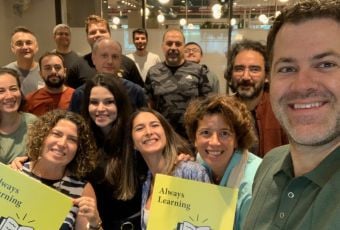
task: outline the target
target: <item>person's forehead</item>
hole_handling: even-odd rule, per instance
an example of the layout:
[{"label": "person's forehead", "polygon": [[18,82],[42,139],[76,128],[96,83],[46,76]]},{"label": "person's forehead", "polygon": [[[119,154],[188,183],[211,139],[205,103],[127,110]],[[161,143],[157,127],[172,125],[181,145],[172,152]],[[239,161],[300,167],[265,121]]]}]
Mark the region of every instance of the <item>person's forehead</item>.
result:
[{"label": "person's forehead", "polygon": [[103,22],[92,22],[94,23],[90,23],[88,26],[88,30],[90,31],[90,30],[105,29],[107,32],[107,27],[105,23]]},{"label": "person's forehead", "polygon": [[163,40],[168,41],[183,41],[184,39],[181,33],[177,31],[170,31],[165,34],[165,39]]},{"label": "person's forehead", "polygon": [[190,48],[188,49],[196,48],[200,50],[200,47],[198,45],[194,44],[188,44],[190,45],[186,45],[185,48]]},{"label": "person's forehead", "polygon": [[252,62],[260,65],[264,64],[264,58],[262,54],[254,50],[242,50],[236,55],[235,60],[235,64],[237,63],[248,62]]},{"label": "person's forehead", "polygon": [[55,32],[55,33],[62,32],[70,32],[70,29],[66,27],[62,27],[58,28]]},{"label": "person's forehead", "polygon": [[12,36],[12,40],[14,41],[21,40],[29,40],[35,42],[36,42],[36,40],[35,36],[29,33],[22,32],[18,32],[16,33]]},{"label": "person's forehead", "polygon": [[147,36],[143,33],[140,33],[136,32],[135,35],[135,37],[145,37]]},{"label": "person's forehead", "polygon": [[52,63],[58,64],[62,64],[62,60],[60,59],[61,58],[55,55],[50,55],[45,57],[41,60],[42,65],[43,64],[54,64]]},{"label": "person's forehead", "polygon": [[113,42],[105,41],[101,42],[98,46],[98,50],[96,50],[100,53],[105,52],[112,54],[120,54],[121,50],[119,46]]}]

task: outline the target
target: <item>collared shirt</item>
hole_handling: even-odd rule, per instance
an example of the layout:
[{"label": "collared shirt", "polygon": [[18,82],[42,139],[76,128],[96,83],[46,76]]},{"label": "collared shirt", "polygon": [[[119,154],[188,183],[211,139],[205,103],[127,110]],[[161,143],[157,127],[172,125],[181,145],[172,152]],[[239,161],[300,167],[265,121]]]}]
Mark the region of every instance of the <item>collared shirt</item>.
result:
[{"label": "collared shirt", "polygon": [[265,157],[256,175],[253,188],[253,200],[243,229],[306,229],[310,230],[327,229],[340,229],[340,146],[329,155],[312,171],[302,176],[294,177],[292,160],[289,151],[289,146],[287,145],[275,149]]}]

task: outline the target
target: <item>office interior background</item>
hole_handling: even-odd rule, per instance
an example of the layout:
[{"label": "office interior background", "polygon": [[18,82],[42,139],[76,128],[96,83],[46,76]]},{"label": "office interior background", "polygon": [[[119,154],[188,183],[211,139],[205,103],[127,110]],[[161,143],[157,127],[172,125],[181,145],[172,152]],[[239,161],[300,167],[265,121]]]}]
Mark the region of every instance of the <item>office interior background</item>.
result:
[{"label": "office interior background", "polygon": [[164,31],[168,28],[174,27],[182,29],[186,38],[186,42],[193,41],[200,44],[204,54],[202,62],[219,76],[221,92],[226,92],[225,81],[223,77],[227,62],[225,55],[231,45],[236,41],[244,39],[252,39],[265,43],[267,34],[273,20],[284,6],[292,4],[297,0],[0,0],[0,48],[1,52],[0,59],[1,67],[13,61],[14,57],[10,49],[10,39],[13,29],[17,26],[25,26],[32,30],[37,36],[39,49],[36,59],[43,53],[55,48],[52,31],[54,26],[59,23],[65,23],[71,27],[72,37],[71,48],[83,56],[91,50],[87,43],[84,22],[87,16],[91,14],[101,15],[110,22],[112,38],[119,41],[122,45],[124,54],[134,52],[134,46],[132,40],[132,30],[139,27],[147,28],[149,35],[148,50],[157,54],[162,58],[161,42]]}]

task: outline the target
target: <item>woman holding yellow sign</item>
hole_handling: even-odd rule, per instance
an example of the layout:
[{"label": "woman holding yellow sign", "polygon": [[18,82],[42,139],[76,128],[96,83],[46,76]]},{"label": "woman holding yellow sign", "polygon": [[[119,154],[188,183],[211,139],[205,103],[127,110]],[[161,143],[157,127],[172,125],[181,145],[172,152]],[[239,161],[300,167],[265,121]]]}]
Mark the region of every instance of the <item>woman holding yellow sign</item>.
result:
[{"label": "woman holding yellow sign", "polygon": [[198,163],[191,161],[186,162],[182,161],[176,163],[178,158],[178,154],[192,154],[188,145],[175,131],[162,115],[155,111],[147,108],[143,108],[132,115],[128,124],[129,131],[128,129],[127,145],[135,148],[143,157],[149,169],[146,180],[143,185],[142,198],[142,211],[141,215],[142,229],[146,229],[152,196],[153,190],[154,179],[157,173],[199,181],[210,182],[209,178],[205,169]]},{"label": "woman holding yellow sign", "polygon": [[66,218],[60,229],[101,229],[101,220],[97,210],[95,194],[91,184],[81,179],[93,170],[96,165],[97,154],[96,147],[90,132],[89,128],[81,116],[71,112],[60,110],[55,110],[45,114],[32,124],[35,127],[29,130],[28,139],[27,151],[30,161],[25,163],[23,167],[23,172],[49,186],[75,199],[74,204]]},{"label": "woman holding yellow sign", "polygon": [[210,180],[215,184],[233,188],[239,188],[238,199],[235,218],[234,229],[240,229],[243,221],[247,213],[252,195],[252,185],[255,174],[258,167],[262,159],[247,151],[257,139],[253,129],[251,115],[244,104],[243,104],[233,97],[229,96],[216,95],[203,99],[194,100],[190,103],[185,114],[185,126],[189,138],[195,146],[198,153],[197,158],[208,171],[210,176]]}]

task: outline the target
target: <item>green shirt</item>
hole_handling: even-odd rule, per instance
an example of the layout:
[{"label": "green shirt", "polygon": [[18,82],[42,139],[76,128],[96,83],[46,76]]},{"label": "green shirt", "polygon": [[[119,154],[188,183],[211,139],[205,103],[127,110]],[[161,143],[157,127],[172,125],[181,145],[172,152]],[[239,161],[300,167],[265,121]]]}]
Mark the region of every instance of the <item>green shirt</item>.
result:
[{"label": "green shirt", "polygon": [[11,163],[16,157],[20,156],[25,155],[28,128],[37,118],[35,115],[28,113],[21,112],[21,122],[18,128],[12,133],[7,135],[3,134],[0,133],[0,162],[7,164]]},{"label": "green shirt", "polygon": [[274,229],[300,229],[313,230],[340,229],[340,146],[328,156],[312,171],[302,176],[294,177],[291,156],[289,153],[289,146],[287,145],[275,149],[266,155],[256,174],[253,186],[253,200],[245,222],[244,229],[257,229],[261,230]]}]

